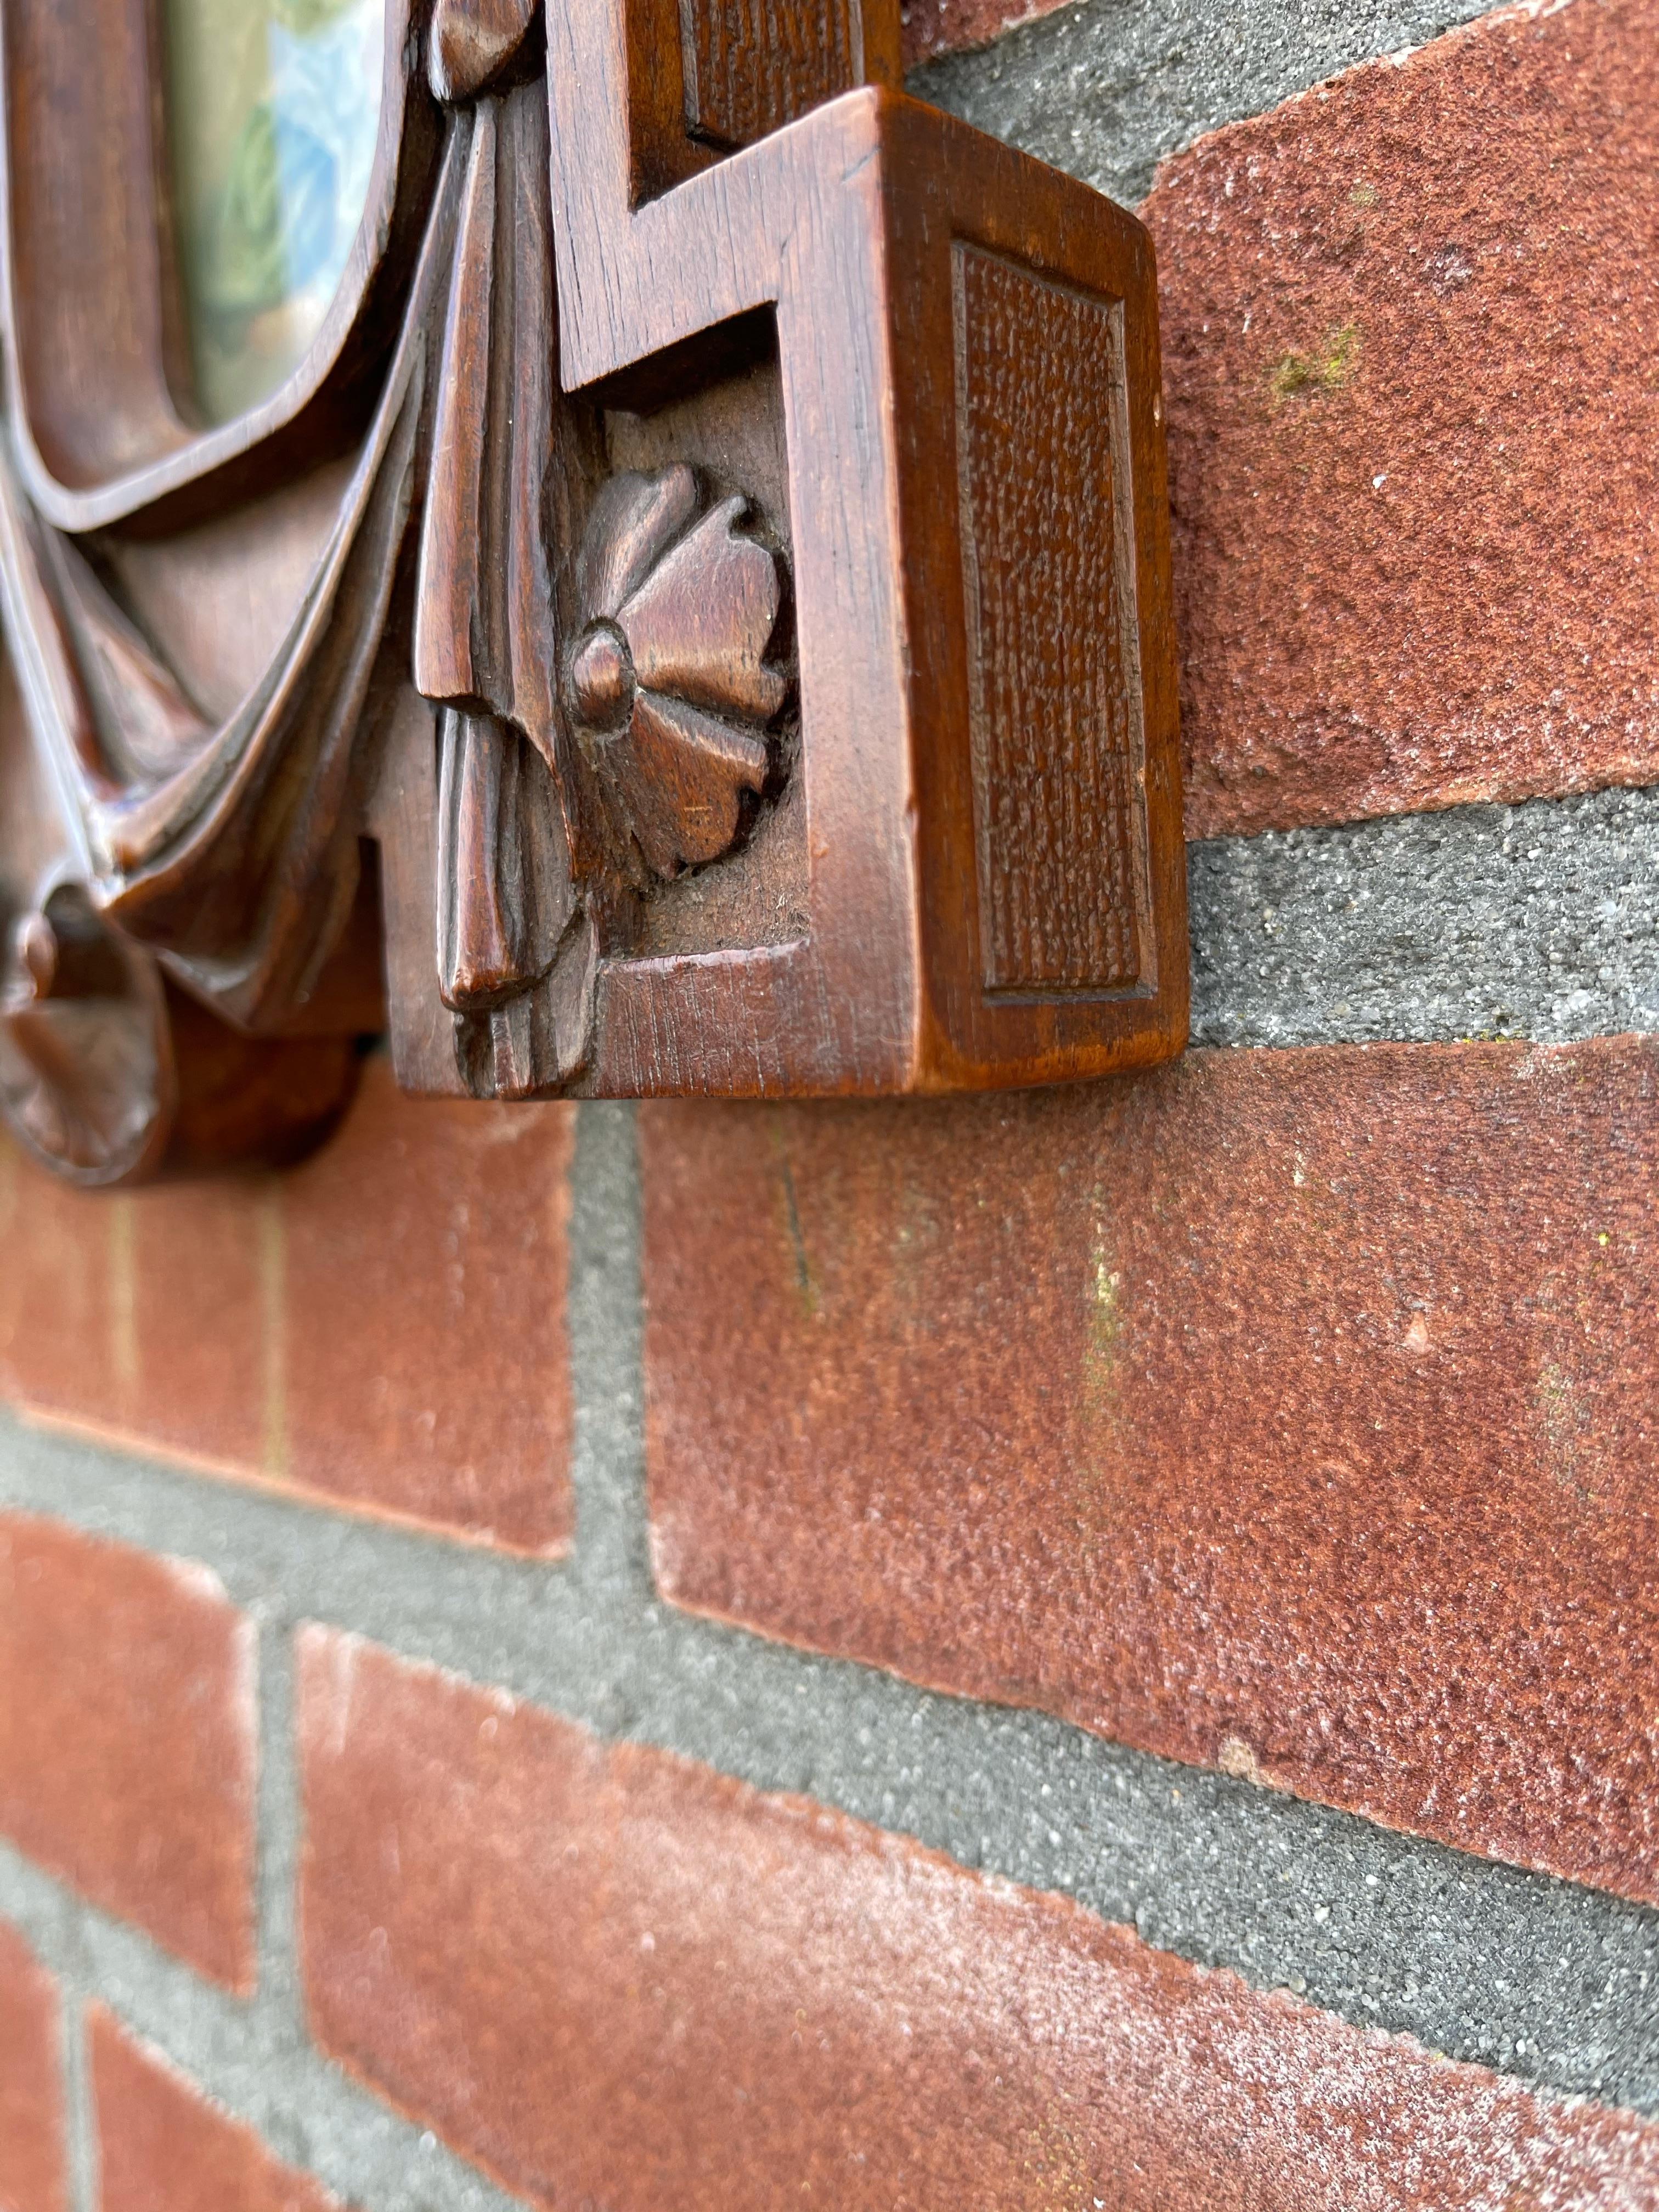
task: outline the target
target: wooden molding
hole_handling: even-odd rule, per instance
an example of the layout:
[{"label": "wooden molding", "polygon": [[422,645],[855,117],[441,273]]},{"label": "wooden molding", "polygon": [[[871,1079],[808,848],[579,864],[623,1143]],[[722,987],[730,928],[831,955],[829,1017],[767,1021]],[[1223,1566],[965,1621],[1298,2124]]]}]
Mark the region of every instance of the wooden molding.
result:
[{"label": "wooden molding", "polygon": [[[462,1097],[921,1091],[1048,1082],[1154,1062],[1184,1043],[1188,969],[1168,528],[1152,250],[1136,220],[1081,185],[902,95],[893,0],[391,0],[374,176],[345,277],[307,356],[271,399],[222,428],[193,427],[182,374],[155,22],[143,0],[5,0],[8,445],[0,460],[0,592],[9,671],[0,693],[0,915],[9,933],[0,1008],[0,1103],[40,1157],[83,1182],[108,1182],[310,1142],[349,1091],[356,1037],[385,1029],[407,1088]],[[71,30],[100,58],[79,94],[103,140],[52,130]],[[109,345],[74,349],[97,301]]]}]

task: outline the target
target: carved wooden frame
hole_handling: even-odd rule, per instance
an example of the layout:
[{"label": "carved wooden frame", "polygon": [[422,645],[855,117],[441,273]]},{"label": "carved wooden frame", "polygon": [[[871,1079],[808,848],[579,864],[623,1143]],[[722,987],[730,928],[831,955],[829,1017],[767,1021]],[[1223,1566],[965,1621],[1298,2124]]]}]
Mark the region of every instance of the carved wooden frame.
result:
[{"label": "carved wooden frame", "polygon": [[[90,1183],[308,1143],[349,1087],[353,1036],[380,1027],[375,951],[385,930],[386,1012],[399,1081],[422,1092],[506,1096],[927,1091],[1049,1081],[1148,1063],[1181,1048],[1188,1012],[1184,881],[1154,269],[1146,232],[1100,196],[902,94],[893,0],[750,11],[733,0],[548,0],[544,26],[532,0],[387,0],[387,68],[371,199],[334,308],[305,362],[263,408],[216,430],[193,426],[180,393],[155,79],[155,0],[3,0],[5,332],[12,459],[0,473],[0,577],[15,696],[0,696],[0,902],[12,934],[0,1040],[0,1102],[48,1164]],[[212,657],[178,580],[239,562],[264,611],[244,697],[200,672]],[[104,156],[40,130],[41,89],[80,102]],[[109,347],[78,371],[70,342],[106,286]]]}]

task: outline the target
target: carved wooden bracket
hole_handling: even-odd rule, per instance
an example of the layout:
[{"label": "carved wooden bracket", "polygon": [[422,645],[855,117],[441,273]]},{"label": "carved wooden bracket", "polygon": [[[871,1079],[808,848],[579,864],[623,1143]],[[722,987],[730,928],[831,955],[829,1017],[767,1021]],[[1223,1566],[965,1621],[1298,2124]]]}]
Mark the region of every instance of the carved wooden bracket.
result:
[{"label": "carved wooden bracket", "polygon": [[[379,118],[359,222],[298,364],[228,422],[208,421],[193,374],[168,143],[165,14],[134,0],[4,0],[9,436],[0,459],[0,604],[9,653],[0,694],[0,1104],[28,1147],[86,1184],[304,1147],[349,1093],[357,1037],[386,1030],[406,1088],[479,1097],[923,1091],[1046,1082],[1158,1060],[1185,1041],[1188,960],[1155,286],[1151,243],[1128,213],[900,92],[896,0],[387,0]],[[264,309],[244,260],[215,299],[239,332]]]}]

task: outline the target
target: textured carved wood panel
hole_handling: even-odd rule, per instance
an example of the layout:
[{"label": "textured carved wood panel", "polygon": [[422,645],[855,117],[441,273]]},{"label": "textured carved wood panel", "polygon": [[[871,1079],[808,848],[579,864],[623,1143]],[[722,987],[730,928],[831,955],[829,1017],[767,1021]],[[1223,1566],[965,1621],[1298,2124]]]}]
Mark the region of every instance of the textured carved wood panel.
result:
[{"label": "textured carved wood panel", "polygon": [[860,82],[862,75],[860,0],[680,0],[687,128],[693,136],[725,148],[744,146]]},{"label": "textured carved wood panel", "polygon": [[981,250],[959,244],[956,251],[958,452],[969,618],[975,804],[981,960],[988,989],[1124,989],[1140,979],[1143,833],[1139,695],[1128,532],[1121,312],[1117,305],[1060,287]]}]

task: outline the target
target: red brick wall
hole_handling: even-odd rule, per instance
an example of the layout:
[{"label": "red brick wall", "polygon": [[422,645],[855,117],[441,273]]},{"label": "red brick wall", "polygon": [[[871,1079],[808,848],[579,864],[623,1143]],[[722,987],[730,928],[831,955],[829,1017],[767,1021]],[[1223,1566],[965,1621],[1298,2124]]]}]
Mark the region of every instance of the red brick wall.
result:
[{"label": "red brick wall", "polygon": [[337,2199],[275,2158],[252,2130],[231,2121],[162,2057],[130,2037],[105,2007],[90,2007],[88,2025],[102,2212],[336,2212]]},{"label": "red brick wall", "polygon": [[1659,341],[1651,198],[1634,182],[1659,170],[1659,7],[1651,0],[1540,3],[1501,12],[1402,59],[1379,60],[1268,115],[1217,132],[1167,165],[1144,211],[1158,247],[1170,424],[1189,828],[1200,836],[1654,780],[1659,770],[1659,672],[1653,650],[1653,566],[1659,551],[1659,408],[1649,366]]},{"label": "red brick wall", "polygon": [[978,1697],[1034,1705],[1175,1759],[1212,1764],[1455,1844],[1659,1902],[1659,1749],[1643,1723],[1659,1662],[1652,1329],[1659,1294],[1659,1054],[1646,1040],[1550,1051],[1510,1044],[1199,1054],[1153,1079],[946,1109],[653,1106],[644,1116],[653,1540],[659,1583],[680,1602]]},{"label": "red brick wall", "polygon": [[664,2203],[769,2212],[786,2174],[792,2196],[846,2209],[951,2204],[1233,2208],[1278,2203],[1345,2209],[1388,2173],[1392,2203],[1425,2207],[1659,2192],[1659,2129],[1589,2107],[1548,2107],[1479,2069],[1446,2065],[1404,2040],[1370,2039],[1294,2002],[1187,1966],[1061,1902],[981,1880],[895,1837],[637,1746],[607,1748],[562,1721],[319,1632],[303,1652],[301,1724],[308,1841],[303,1892],[310,2014],[323,2045],[538,2205],[602,2200],[630,2212]]},{"label": "red brick wall", "polygon": [[569,1539],[569,1404],[562,1304],[572,1109],[556,1105],[518,1109],[412,1103],[398,1095],[385,1058],[369,1062],[352,1113],[337,1139],[297,1171],[109,1197],[78,1194],[28,1170],[15,1152],[0,1153],[0,1216],[10,1261],[0,1280],[0,1389],[17,1407],[225,1474],[538,1554],[558,1553]]},{"label": "red brick wall", "polygon": [[0,1922],[0,2203],[10,2212],[69,2212],[64,2106],[61,2068],[60,1999],[55,1984],[14,1929]]},{"label": "red brick wall", "polygon": [[[1659,1601],[1654,1594],[1659,1065],[1650,1036],[1596,1036],[1595,974],[1577,1041],[1354,1043],[1338,1004],[1318,1048],[1204,1051],[1154,1075],[1064,1092],[936,1104],[488,1109],[404,1102],[378,1060],[339,1138],[292,1175],[92,1200],[0,1155],[0,2212],[487,2212],[544,2207],[1122,2208],[1613,2208],[1659,2205]],[[1654,638],[1659,349],[1659,7],[1651,0],[1508,10],[1211,132],[1165,162],[1146,210],[1161,258],[1192,833],[1233,837],[1392,814],[1430,852],[1441,808],[1659,781]],[[995,39],[1013,10],[956,0],[910,11],[912,57]],[[1048,37],[1115,39],[1121,10],[1091,1],[998,47],[1036,76]],[[1620,927],[1651,936],[1652,883],[1632,863]]]}]

